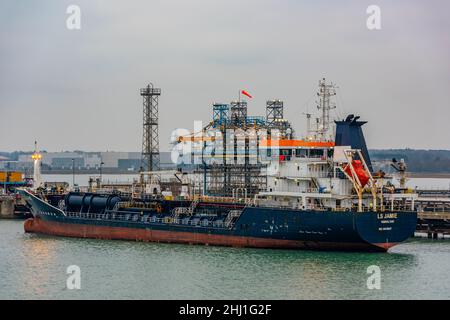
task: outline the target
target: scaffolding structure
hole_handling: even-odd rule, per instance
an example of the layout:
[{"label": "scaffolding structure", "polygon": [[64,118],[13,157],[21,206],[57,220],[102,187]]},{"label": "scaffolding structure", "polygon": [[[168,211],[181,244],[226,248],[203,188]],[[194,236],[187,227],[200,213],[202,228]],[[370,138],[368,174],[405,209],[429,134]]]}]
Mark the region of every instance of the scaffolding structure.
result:
[{"label": "scaffolding structure", "polygon": [[284,110],[283,101],[279,100],[268,100],[266,103],[266,117],[267,125],[270,126],[276,126],[276,124],[280,121],[284,119],[283,114]]},{"label": "scaffolding structure", "polygon": [[158,132],[158,99],[161,93],[161,88],[153,88],[153,84],[149,83],[145,88],[140,88],[140,94],[143,98],[143,136],[142,143],[141,166],[141,171],[145,172],[154,171],[158,171],[160,167],[159,139]]},{"label": "scaffolding structure", "polygon": [[244,126],[246,125],[247,113],[247,102],[245,101],[232,101],[230,111],[231,109],[231,122],[236,126]]},{"label": "scaffolding structure", "polygon": [[[204,128],[203,133],[204,140],[202,146],[201,156],[202,158],[201,165],[198,166],[197,173],[202,175],[203,187],[203,193],[209,196],[232,197],[250,197],[266,189],[267,183],[267,177],[265,173],[266,164],[261,163],[259,157],[259,131],[268,127],[264,117],[252,116],[247,115],[247,101],[233,101],[229,104],[217,103],[213,104],[213,120],[210,125]],[[207,137],[207,130],[215,129],[219,134],[220,138],[214,138],[215,147],[214,156],[217,161],[208,162],[209,158],[202,153],[206,146],[206,142],[210,141]]]},{"label": "scaffolding structure", "polygon": [[266,190],[267,182],[267,176],[265,173],[266,166],[262,164],[213,164],[211,165],[204,165],[202,169],[204,170],[204,193],[209,196],[230,197],[239,197],[246,198],[251,197],[260,192]]},{"label": "scaffolding structure", "polygon": [[[201,188],[203,195],[225,197],[250,197],[267,189],[267,161],[263,161],[260,152],[260,141],[268,139],[292,139],[293,131],[290,123],[284,119],[283,111],[284,105],[282,100],[275,99],[266,102],[266,116],[248,116],[246,100],[233,101],[228,104],[215,102],[212,106],[212,121],[204,127],[200,136],[191,135],[180,137],[177,141],[192,142],[192,147],[190,151],[192,159],[201,159],[193,162],[197,164],[196,174],[201,178],[202,184]],[[269,149],[265,148],[268,157],[276,156]]]},{"label": "scaffolding structure", "polygon": [[229,115],[230,107],[226,104],[216,103],[214,104],[213,105],[213,127],[221,126],[226,125],[229,119]]},{"label": "scaffolding structure", "polygon": [[278,134],[281,139],[292,139],[293,135],[293,130],[291,125],[288,120],[284,119],[284,101],[276,99],[274,100],[268,100],[266,103],[266,125],[268,137],[270,139],[274,129],[278,130]]}]

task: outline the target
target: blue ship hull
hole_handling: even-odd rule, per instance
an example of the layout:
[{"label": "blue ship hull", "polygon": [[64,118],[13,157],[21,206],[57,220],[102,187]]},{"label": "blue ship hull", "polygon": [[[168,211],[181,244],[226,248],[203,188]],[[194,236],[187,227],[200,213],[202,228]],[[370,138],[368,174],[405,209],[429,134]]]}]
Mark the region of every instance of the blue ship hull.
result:
[{"label": "blue ship hull", "polygon": [[[417,212],[407,211],[366,212],[314,211],[259,207],[241,207],[241,213],[234,223],[228,226],[197,216],[184,219],[174,219],[163,212],[148,210],[117,212],[110,210],[105,210],[99,213],[75,213],[65,212],[45,202],[26,191],[21,192],[31,207],[34,217],[25,222],[25,231],[59,236],[165,242],[246,247],[304,249],[352,251],[386,251],[393,246],[404,241],[413,235],[417,220]],[[175,205],[169,201],[163,201],[161,205],[163,209]]]}]

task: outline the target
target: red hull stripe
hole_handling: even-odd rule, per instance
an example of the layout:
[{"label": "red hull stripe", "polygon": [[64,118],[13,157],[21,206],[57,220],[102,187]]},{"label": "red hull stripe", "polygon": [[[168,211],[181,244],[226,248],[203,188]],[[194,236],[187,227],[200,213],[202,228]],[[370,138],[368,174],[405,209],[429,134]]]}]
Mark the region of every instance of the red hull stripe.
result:
[{"label": "red hull stripe", "polygon": [[382,245],[372,245],[368,243],[323,242],[276,239],[213,234],[203,233],[170,231],[130,228],[102,226],[79,224],[71,224],[45,221],[39,218],[31,218],[26,220],[24,226],[25,232],[45,234],[59,236],[83,238],[126,240],[154,242],[198,244],[208,245],[240,247],[269,248],[298,249],[332,250],[353,251],[385,251],[388,249]]},{"label": "red hull stripe", "polygon": [[386,251],[392,247],[398,244],[399,243],[388,242],[384,243],[374,243],[372,244],[383,249]]}]

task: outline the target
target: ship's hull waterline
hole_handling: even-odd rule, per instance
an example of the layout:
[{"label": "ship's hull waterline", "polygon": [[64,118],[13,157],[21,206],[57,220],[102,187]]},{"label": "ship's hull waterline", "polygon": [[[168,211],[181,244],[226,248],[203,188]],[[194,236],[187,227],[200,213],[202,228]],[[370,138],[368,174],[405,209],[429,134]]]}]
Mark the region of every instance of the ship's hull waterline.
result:
[{"label": "ship's hull waterline", "polygon": [[44,221],[38,218],[30,218],[25,223],[24,228],[26,232],[51,235],[56,236],[112,240],[126,240],[147,242],[170,243],[175,243],[195,245],[204,245],[277,249],[329,250],[330,251],[353,251],[384,252],[398,243],[391,242],[387,243],[357,243],[314,241],[307,241],[265,238],[260,238],[245,236],[219,235],[207,233],[168,231],[149,229],[139,229],[120,227],[100,226],[76,224],[72,224],[68,225],[63,223]]}]

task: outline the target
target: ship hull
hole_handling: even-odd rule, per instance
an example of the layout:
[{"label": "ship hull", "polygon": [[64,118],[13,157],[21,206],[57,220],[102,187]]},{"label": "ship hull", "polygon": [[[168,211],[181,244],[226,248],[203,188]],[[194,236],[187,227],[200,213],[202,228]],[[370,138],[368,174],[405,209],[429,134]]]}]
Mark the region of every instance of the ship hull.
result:
[{"label": "ship hull", "polygon": [[67,215],[63,211],[44,202],[31,194],[26,194],[34,216],[26,221],[24,226],[25,232],[68,237],[174,243],[240,247],[291,249],[356,251],[384,252],[413,235],[416,226],[417,216],[415,212],[366,212],[306,211],[290,209],[251,207],[245,207],[237,220],[232,227],[218,227],[166,222],[150,222],[144,215],[136,213],[126,221],[103,217],[105,215]]},{"label": "ship hull", "polygon": [[85,224],[71,224],[47,221],[37,218],[31,218],[26,221],[24,226],[25,232],[67,237],[99,239],[112,240],[126,240],[148,242],[173,243],[196,245],[208,245],[219,246],[240,247],[284,249],[325,250],[383,252],[398,243],[387,243],[373,244],[362,242],[346,242],[306,241],[282,239],[261,238],[248,236],[238,236],[206,233],[175,231],[169,231],[149,229],[143,229],[123,227],[100,226]]}]

